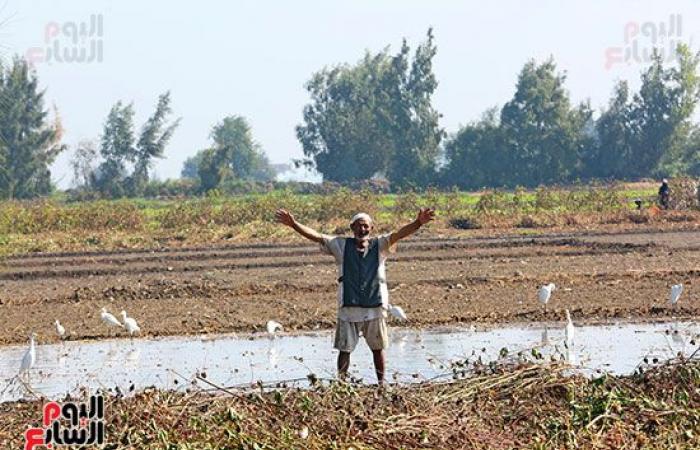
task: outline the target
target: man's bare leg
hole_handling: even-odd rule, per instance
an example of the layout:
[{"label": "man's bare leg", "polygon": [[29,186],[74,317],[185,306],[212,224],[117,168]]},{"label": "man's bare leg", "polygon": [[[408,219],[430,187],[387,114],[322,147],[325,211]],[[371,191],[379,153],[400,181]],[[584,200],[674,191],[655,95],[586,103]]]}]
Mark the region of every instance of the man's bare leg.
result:
[{"label": "man's bare leg", "polygon": [[377,376],[378,384],[382,385],[384,381],[385,365],[385,359],[384,352],[381,348],[380,350],[372,350],[373,357],[376,374]]},{"label": "man's bare leg", "polygon": [[350,362],[350,353],[346,352],[340,351],[338,355],[337,364],[338,375],[341,380],[345,380],[347,376],[348,371]]}]

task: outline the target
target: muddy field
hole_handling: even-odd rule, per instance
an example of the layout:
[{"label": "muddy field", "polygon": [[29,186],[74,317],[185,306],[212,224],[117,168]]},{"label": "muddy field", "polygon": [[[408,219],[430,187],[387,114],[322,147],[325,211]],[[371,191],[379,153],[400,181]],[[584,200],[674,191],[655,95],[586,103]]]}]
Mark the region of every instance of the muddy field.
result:
[{"label": "muddy field", "polygon": [[[35,254],[7,258],[0,263],[0,344],[23,343],[30,332],[36,331],[42,343],[56,340],[52,322],[58,318],[65,326],[71,339],[91,339],[116,335],[99,321],[99,310],[103,305],[116,314],[123,309],[138,320],[144,335],[171,335],[242,331],[262,331],[269,318],[281,322],[287,331],[332,328],[336,311],[335,265],[332,259],[300,238],[289,243],[262,243],[209,247],[87,253]],[[569,308],[576,323],[631,319],[650,320],[673,316],[684,317],[700,315],[700,231],[694,226],[684,230],[637,229],[599,232],[571,232],[502,237],[473,236],[462,234],[437,236],[428,230],[399,244],[398,251],[387,264],[391,302],[404,308],[411,320],[398,326],[428,326],[440,324],[518,322],[562,319],[564,308]],[[537,300],[537,286],[550,282],[557,284],[546,317]],[[669,286],[682,282],[686,287],[675,312],[667,302]]]}]

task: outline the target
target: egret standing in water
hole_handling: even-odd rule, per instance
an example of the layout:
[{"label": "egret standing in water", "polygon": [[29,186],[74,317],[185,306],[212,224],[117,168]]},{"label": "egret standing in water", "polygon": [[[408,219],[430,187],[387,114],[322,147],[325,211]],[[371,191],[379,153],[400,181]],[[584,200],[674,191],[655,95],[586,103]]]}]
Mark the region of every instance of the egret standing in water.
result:
[{"label": "egret standing in water", "polygon": [[19,374],[27,373],[27,380],[29,376],[29,370],[34,366],[36,359],[36,353],[35,342],[36,334],[31,332],[30,339],[30,345],[25,353],[21,362]]},{"label": "egret standing in water", "polygon": [[683,289],[683,284],[677,284],[672,286],[670,292],[669,301],[674,309],[676,308],[676,305],[682,293]]},{"label": "egret standing in water", "polygon": [[574,344],[575,328],[572,322],[569,310],[566,308],[565,312],[567,320],[567,324],[565,330],[565,341],[567,348],[573,348]]},{"label": "egret standing in water", "polygon": [[539,301],[544,307],[544,314],[546,317],[547,309],[547,305],[552,293],[556,288],[555,283],[551,283],[542,286],[538,291],[538,297]]},{"label": "egret standing in water", "polygon": [[567,320],[567,324],[565,328],[565,337],[566,357],[567,361],[571,364],[576,364],[576,358],[574,348],[575,328],[572,322],[569,310],[566,308],[565,312]]}]

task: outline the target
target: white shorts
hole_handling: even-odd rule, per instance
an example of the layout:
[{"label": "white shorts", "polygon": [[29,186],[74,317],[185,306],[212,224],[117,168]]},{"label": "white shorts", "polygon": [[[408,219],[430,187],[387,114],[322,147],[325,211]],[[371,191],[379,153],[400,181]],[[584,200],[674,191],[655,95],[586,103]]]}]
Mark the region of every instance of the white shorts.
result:
[{"label": "white shorts", "polygon": [[368,345],[371,350],[379,350],[388,348],[389,341],[388,336],[388,330],[385,318],[380,317],[375,319],[359,322],[352,322],[341,320],[337,321],[334,344],[334,348],[342,352],[352,352],[355,348],[359,340],[360,335],[363,335]]}]

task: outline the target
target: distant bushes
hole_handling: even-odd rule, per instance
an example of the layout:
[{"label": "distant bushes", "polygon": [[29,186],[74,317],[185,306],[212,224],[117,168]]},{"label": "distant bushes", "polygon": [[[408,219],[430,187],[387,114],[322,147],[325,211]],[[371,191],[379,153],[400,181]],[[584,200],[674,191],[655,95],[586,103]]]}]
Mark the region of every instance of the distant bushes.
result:
[{"label": "distant bushes", "polygon": [[[101,231],[182,231],[186,236],[189,231],[248,226],[252,229],[264,224],[267,230],[274,230],[274,211],[279,208],[290,209],[301,221],[333,229],[346,227],[348,218],[361,210],[373,215],[382,226],[392,226],[411,220],[419,207],[435,207],[438,211],[437,219],[441,226],[462,229],[495,228],[538,228],[556,226],[574,226],[601,223],[645,223],[655,219],[661,212],[656,208],[649,208],[655,197],[655,188],[644,192],[645,208],[638,212],[633,201],[641,192],[626,190],[619,186],[586,186],[567,189],[539,188],[533,191],[518,189],[512,192],[492,191],[471,194],[457,191],[442,192],[432,189],[421,192],[409,191],[399,194],[383,194],[381,183],[355,191],[329,183],[318,185],[307,183],[246,183],[228,187],[243,190],[260,189],[253,193],[231,195],[219,189],[210,191],[206,197],[177,197],[174,193],[193,188],[190,183],[165,182],[158,185],[151,183],[148,188],[166,199],[95,200],[80,202],[62,202],[51,200],[0,203],[0,234],[38,234],[44,232]],[[681,210],[698,208],[696,180],[675,178],[671,183],[672,203],[680,211],[664,213],[665,220],[679,222],[693,221],[697,214],[690,212],[680,216]],[[286,189],[274,189],[281,185]]]},{"label": "distant bushes", "polygon": [[144,211],[133,201],[98,201],[75,204],[63,204],[56,202],[43,200],[39,201],[18,202],[12,201],[0,203],[0,233],[5,234],[9,233],[32,234],[54,231],[91,230],[142,230],[147,221]]},{"label": "distant bushes", "polygon": [[[198,181],[191,179],[176,179],[178,180],[151,181],[144,187],[144,198],[153,199],[182,198],[193,198],[211,196],[229,196],[255,194],[265,194],[283,190],[296,194],[323,195],[337,192],[341,190],[360,191],[368,191],[377,194],[390,193],[389,183],[384,180],[363,180],[345,184],[330,182],[316,183],[292,181],[275,181],[231,180],[224,181],[218,188],[202,193]],[[100,194],[96,191],[84,189],[69,189],[66,193],[69,201],[75,202],[96,200],[100,199]]]}]

